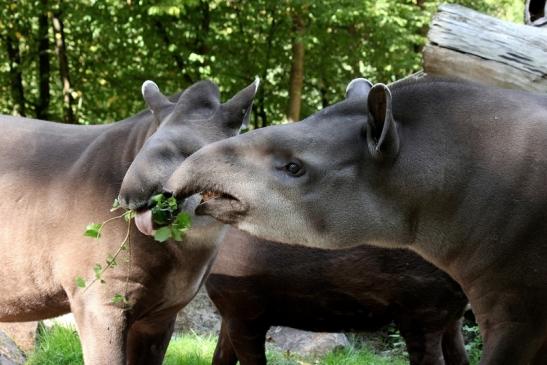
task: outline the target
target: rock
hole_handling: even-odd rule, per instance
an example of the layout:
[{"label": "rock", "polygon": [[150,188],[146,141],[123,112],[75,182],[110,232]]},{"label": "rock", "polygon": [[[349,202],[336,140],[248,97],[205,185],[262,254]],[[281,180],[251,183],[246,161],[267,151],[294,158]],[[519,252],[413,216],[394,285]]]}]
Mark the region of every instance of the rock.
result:
[{"label": "rock", "polygon": [[14,341],[6,334],[2,331],[0,331],[0,365],[23,365],[26,360],[24,353],[19,349]]},{"label": "rock", "polygon": [[196,296],[184,309],[179,312],[175,325],[175,332],[194,332],[200,335],[217,335],[220,329],[221,318],[213,304],[207,295],[205,288],[203,286]]},{"label": "rock", "polygon": [[330,333],[310,332],[284,327],[272,327],[267,335],[267,341],[284,352],[288,352],[295,353],[304,357],[312,357],[321,356],[340,347],[345,347],[351,345],[345,335],[341,333]]},{"label": "rock", "polygon": [[38,321],[33,321],[31,322],[4,322],[0,323],[0,331],[2,331],[14,341],[19,349],[28,354],[34,350],[36,342],[36,334],[38,326]]}]

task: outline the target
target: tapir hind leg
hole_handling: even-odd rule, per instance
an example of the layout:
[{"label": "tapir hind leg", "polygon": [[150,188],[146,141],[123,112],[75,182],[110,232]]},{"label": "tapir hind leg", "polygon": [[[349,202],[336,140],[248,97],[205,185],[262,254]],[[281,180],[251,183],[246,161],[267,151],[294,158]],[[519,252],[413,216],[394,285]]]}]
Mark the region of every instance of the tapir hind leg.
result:
[{"label": "tapir hind leg", "polygon": [[464,340],[462,332],[462,319],[460,319],[447,326],[442,338],[442,349],[445,362],[446,365],[466,365],[470,363],[465,349]]},{"label": "tapir hind leg", "polygon": [[234,349],[230,339],[227,326],[224,320],[222,320],[219,337],[218,338],[217,343],[213,357],[212,365],[236,365],[238,360]]},{"label": "tapir hind leg", "polygon": [[230,320],[226,322],[231,342],[241,365],[266,365],[265,343],[267,331],[269,327],[249,321]]},{"label": "tapir hind leg", "polygon": [[127,344],[127,365],[161,365],[162,363],[173,332],[176,318],[176,313],[172,318],[165,320],[161,320],[154,321],[154,319],[138,321],[132,324],[129,330]]},{"label": "tapir hind leg", "polygon": [[405,339],[410,362],[411,365],[444,365],[444,361],[441,344],[443,334],[442,330],[434,331],[427,331],[423,328],[410,324],[406,326],[399,326],[402,337]]}]

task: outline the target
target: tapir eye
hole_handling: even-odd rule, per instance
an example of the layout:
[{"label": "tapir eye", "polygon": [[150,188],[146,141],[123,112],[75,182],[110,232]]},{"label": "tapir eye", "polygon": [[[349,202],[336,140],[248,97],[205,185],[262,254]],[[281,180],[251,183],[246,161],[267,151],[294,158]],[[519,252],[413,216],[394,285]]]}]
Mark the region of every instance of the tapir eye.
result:
[{"label": "tapir eye", "polygon": [[304,172],[304,170],[300,164],[296,162],[289,162],[289,163],[285,165],[285,170],[291,175],[297,177],[297,176],[301,176]]}]

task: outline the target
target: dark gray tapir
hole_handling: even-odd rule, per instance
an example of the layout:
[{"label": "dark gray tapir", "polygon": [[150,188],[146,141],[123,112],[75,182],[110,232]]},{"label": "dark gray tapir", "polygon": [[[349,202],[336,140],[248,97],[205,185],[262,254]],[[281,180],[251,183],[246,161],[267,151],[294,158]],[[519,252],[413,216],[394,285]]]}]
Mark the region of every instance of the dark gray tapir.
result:
[{"label": "dark gray tapir", "polygon": [[230,226],[226,233],[205,285],[209,296],[223,318],[212,365],[261,365],[266,365],[265,343],[270,326],[287,326],[309,331],[328,332],[353,332],[376,331],[393,322],[397,326],[405,343],[410,365],[468,365],[461,324],[463,314],[468,302],[459,285],[443,272],[408,250],[384,249],[368,245],[336,250],[328,250],[296,245],[289,245],[259,239]]},{"label": "dark gray tapir", "polygon": [[[87,365],[161,364],[172,332],[176,313],[191,300],[201,285],[217,251],[217,244],[222,238],[224,225],[208,217],[196,218],[184,241],[161,244],[133,229],[130,248],[118,258],[118,266],[104,273],[105,284],[96,283],[86,291],[77,287],[75,280],[79,275],[91,281],[95,263],[102,263],[119,248],[127,229],[127,223],[119,219],[106,226],[99,242],[83,236],[86,225],[91,222],[100,222],[120,213],[108,213],[121,187],[121,200],[133,208],[141,208],[186,157],[208,143],[235,135],[249,112],[258,84],[254,83],[224,104],[220,104],[218,87],[210,81],[202,81],[187,89],[172,102],[162,94],[153,82],[143,84],[143,96],[151,109],[126,120],[109,125],[77,126],[6,116],[0,117],[0,217],[0,321],[22,321],[42,319],[73,311],[83,347],[84,360]],[[127,296],[129,307],[111,302],[116,292]],[[187,199],[186,206],[190,210],[199,202],[200,196]]]},{"label": "dark gray tapir", "polygon": [[196,192],[211,190],[223,194],[198,206],[196,213],[209,215],[265,239],[327,247],[345,247],[361,243],[371,243],[378,246],[409,248],[447,272],[462,286],[478,319],[484,341],[484,349],[481,364],[547,364],[547,96],[518,91],[489,88],[453,80],[426,78],[398,82],[389,87],[382,84],[372,85],[364,79],[353,80],[348,86],[346,99],[298,123],[262,129],[209,145],[187,159],[169,180],[164,189],[181,197]]}]

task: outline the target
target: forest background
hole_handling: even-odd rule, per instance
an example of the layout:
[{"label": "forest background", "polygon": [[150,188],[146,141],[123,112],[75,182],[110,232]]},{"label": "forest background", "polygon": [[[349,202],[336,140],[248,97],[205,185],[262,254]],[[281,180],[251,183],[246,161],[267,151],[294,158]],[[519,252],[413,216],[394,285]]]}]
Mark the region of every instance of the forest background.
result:
[{"label": "forest background", "polygon": [[[140,92],[143,81],[153,79],[165,94],[173,94],[201,79],[210,79],[218,83],[224,100],[259,76],[262,84],[254,104],[250,128],[256,128],[291,120],[298,120],[343,98],[345,85],[353,78],[363,76],[374,82],[391,82],[421,69],[421,50],[425,43],[429,23],[441,0],[167,0],[159,1],[137,0],[0,0],[0,113],[71,123],[91,124],[106,123],[126,118],[145,108]],[[452,1],[501,18],[522,24],[524,0],[460,0]]]}]

